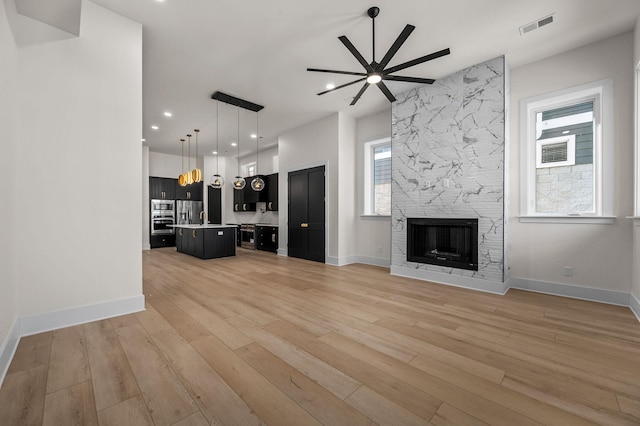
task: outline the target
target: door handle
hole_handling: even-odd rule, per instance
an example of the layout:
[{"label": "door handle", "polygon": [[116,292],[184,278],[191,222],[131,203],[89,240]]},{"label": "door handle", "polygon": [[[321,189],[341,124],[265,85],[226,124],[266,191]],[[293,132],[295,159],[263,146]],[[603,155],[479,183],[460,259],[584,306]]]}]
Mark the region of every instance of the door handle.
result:
[{"label": "door handle", "polygon": [[308,228],[309,224],[308,226],[308,223],[301,223],[301,227],[304,228]]},{"label": "door handle", "polygon": [[184,235],[183,234],[183,228],[180,228],[179,233],[180,236]]},{"label": "door handle", "polygon": [[193,230],[192,233],[192,237],[195,238],[196,238],[196,230]]},{"label": "door handle", "polygon": [[271,210],[272,208],[272,202],[269,202],[268,205],[268,209]]}]

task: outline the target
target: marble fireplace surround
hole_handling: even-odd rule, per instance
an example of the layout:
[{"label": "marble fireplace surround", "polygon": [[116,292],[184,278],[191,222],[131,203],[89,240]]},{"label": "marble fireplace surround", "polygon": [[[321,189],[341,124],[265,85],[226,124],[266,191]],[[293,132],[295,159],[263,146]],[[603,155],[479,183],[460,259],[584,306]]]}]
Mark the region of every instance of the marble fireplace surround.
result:
[{"label": "marble fireplace surround", "polygon": [[[507,200],[506,195],[506,136],[508,84],[504,57],[498,57],[437,80],[433,85],[420,87],[396,96],[397,100],[392,107],[392,238],[391,273],[440,283],[465,287],[502,294],[508,289],[505,241]],[[407,261],[407,218],[478,218],[478,271],[473,271]]]}]

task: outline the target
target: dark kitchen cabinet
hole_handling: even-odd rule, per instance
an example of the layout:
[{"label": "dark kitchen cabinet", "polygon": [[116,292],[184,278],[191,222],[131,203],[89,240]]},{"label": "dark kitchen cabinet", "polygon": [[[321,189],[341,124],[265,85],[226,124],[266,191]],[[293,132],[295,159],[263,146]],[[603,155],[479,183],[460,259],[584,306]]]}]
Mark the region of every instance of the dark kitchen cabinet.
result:
[{"label": "dark kitchen cabinet", "polygon": [[175,189],[176,194],[175,199],[180,200],[203,201],[203,182],[196,183],[189,185],[184,186],[180,186],[176,180]]},{"label": "dark kitchen cabinet", "polygon": [[207,209],[208,213],[207,215],[209,222],[214,224],[218,224],[222,223],[222,190],[220,189],[213,188],[207,184],[207,188],[208,196],[207,198],[208,202]]},{"label": "dark kitchen cabinet", "polygon": [[[234,209],[235,212],[249,211],[256,212],[256,203],[254,202],[252,203],[245,200],[246,186],[243,190],[239,190],[233,189]],[[248,181],[247,186],[251,183]]]},{"label": "dark kitchen cabinet", "polygon": [[176,243],[176,235],[150,235],[150,248],[173,247]]},{"label": "dark kitchen cabinet", "polygon": [[278,226],[270,226],[256,225],[256,248],[259,250],[269,251],[275,253],[277,252],[278,246]]},{"label": "dark kitchen cabinet", "polygon": [[176,198],[176,194],[175,190],[177,179],[158,177],[149,177],[149,191],[150,199],[160,199],[173,200]]},{"label": "dark kitchen cabinet", "polygon": [[209,259],[230,256],[234,256],[236,248],[236,227],[225,227],[223,228],[179,228],[177,232],[176,241],[176,248],[178,252],[188,254],[203,259]]},{"label": "dark kitchen cabinet", "polygon": [[266,189],[267,193],[266,202],[266,207],[267,211],[278,211],[278,173],[274,173],[266,176]]},{"label": "dark kitchen cabinet", "polygon": [[[268,189],[267,181],[267,177],[263,175],[258,175],[256,176],[245,177],[246,185],[243,191],[244,203],[248,203],[267,202],[267,187]],[[251,186],[251,182],[258,176],[265,182],[265,188],[261,191],[255,191]]]},{"label": "dark kitchen cabinet", "polygon": [[176,228],[175,237],[175,242],[176,248],[178,252],[182,252],[184,247],[184,242],[186,241],[185,234],[185,229],[181,228]]}]

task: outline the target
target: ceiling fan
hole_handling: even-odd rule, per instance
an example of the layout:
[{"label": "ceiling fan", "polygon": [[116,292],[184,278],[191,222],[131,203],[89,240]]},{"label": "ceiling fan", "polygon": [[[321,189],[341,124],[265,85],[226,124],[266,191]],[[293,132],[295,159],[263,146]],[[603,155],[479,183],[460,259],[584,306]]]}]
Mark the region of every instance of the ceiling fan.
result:
[{"label": "ceiling fan", "polygon": [[390,61],[416,27],[407,24],[380,62],[375,61],[375,19],[381,10],[377,7],[370,7],[366,14],[372,19],[373,39],[373,60],[369,64],[345,35],[338,38],[365,69],[367,72],[356,72],[311,68],[307,68],[307,71],[361,76],[361,78],[318,93],[319,96],[360,82],[365,81],[364,85],[353,99],[350,105],[354,105],[360,98],[369,86],[375,84],[384,94],[390,102],[395,102],[395,98],[383,81],[384,80],[428,84],[432,84],[435,80],[424,78],[400,76],[391,74],[416,65],[450,54],[450,49],[444,49],[386,69]]}]

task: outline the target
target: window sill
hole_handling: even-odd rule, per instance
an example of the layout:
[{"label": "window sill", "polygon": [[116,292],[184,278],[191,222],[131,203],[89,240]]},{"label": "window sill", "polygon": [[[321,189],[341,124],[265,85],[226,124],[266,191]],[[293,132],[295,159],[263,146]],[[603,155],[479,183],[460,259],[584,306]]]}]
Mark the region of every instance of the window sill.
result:
[{"label": "window sill", "polygon": [[627,219],[631,219],[633,222],[635,226],[640,226],[640,216],[627,216]]},{"label": "window sill", "polygon": [[363,219],[390,219],[391,217],[391,215],[373,215],[363,214],[359,216]]},{"label": "window sill", "polygon": [[519,216],[519,221],[522,223],[552,223],[575,224],[614,224],[617,218],[614,216]]}]

